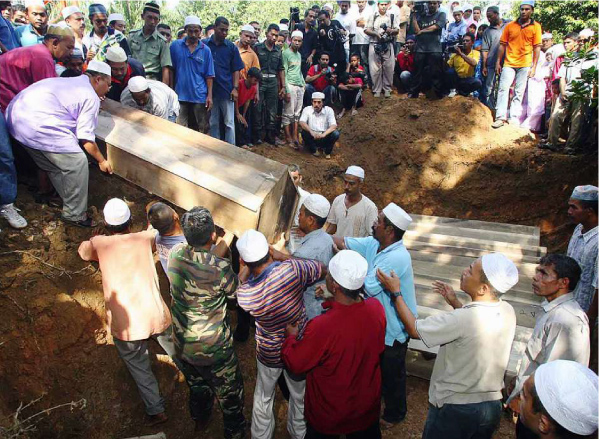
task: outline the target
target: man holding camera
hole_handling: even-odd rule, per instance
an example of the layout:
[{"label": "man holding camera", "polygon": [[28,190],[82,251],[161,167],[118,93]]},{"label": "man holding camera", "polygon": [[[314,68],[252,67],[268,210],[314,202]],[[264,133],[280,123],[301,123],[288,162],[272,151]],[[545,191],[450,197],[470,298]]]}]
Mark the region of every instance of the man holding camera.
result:
[{"label": "man holding camera", "polygon": [[319,59],[318,64],[311,66],[307,73],[305,95],[304,106],[309,106],[311,101],[309,100],[314,92],[320,92],[324,94],[324,102],[326,106],[330,106],[332,101],[332,97],[335,89],[336,75],[333,69],[329,66],[330,56],[329,52],[321,52]]},{"label": "man holding camera", "polygon": [[429,79],[425,82],[423,77],[426,69],[428,69],[428,74],[437,97],[442,97],[442,87],[443,63],[441,39],[442,31],[445,27],[446,23],[446,13],[439,11],[439,1],[429,1],[426,6],[422,1],[415,5],[415,12],[412,16],[412,28],[416,36],[415,63],[415,70],[412,79],[412,88],[409,96],[412,98],[418,98],[421,89],[428,88]]},{"label": "man holding camera", "polygon": [[399,19],[393,14],[387,14],[387,9],[390,3],[390,0],[378,0],[378,11],[369,18],[365,32],[370,38],[369,57],[368,61],[370,73],[373,84],[372,90],[375,97],[379,98],[383,90],[385,98],[389,98],[391,94],[395,64],[394,49],[393,43],[399,31]]},{"label": "man holding camera", "polygon": [[347,32],[338,20],[331,20],[329,13],[325,8],[318,13],[319,45],[319,50],[328,52],[330,54],[329,65],[333,66],[334,70],[340,72],[345,71],[347,66],[346,55],[344,44],[348,36]]},{"label": "man holding camera", "polygon": [[458,93],[463,96],[467,96],[471,93],[481,88],[482,82],[474,76],[476,67],[480,59],[480,52],[472,49],[475,38],[473,34],[469,33],[462,38],[462,44],[457,44],[449,49],[453,52],[447,63],[449,67],[446,73],[446,79],[449,85],[450,90],[449,97],[453,97]]}]

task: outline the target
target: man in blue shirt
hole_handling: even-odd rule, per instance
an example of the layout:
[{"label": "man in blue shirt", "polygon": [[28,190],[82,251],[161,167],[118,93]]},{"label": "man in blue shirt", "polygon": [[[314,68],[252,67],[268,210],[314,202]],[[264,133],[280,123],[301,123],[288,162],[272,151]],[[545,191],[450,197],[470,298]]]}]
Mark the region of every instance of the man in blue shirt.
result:
[{"label": "man in blue shirt", "polygon": [[26,12],[30,24],[19,27],[15,30],[16,36],[20,46],[25,47],[42,43],[48,27],[48,14],[45,8],[43,1],[33,2],[27,5]]},{"label": "man in blue shirt", "polygon": [[235,103],[238,97],[238,91],[240,72],[245,66],[242,60],[237,47],[231,42],[226,39],[229,29],[229,21],[224,17],[217,17],[214,26],[214,33],[211,38],[206,39],[202,42],[207,45],[212,53],[215,77],[213,92],[213,106],[210,116],[210,136],[221,140],[221,117],[224,122],[225,141],[235,146],[235,125],[234,121]]},{"label": "man in blue shirt", "polygon": [[9,20],[5,19],[1,14],[1,12],[10,7],[11,4],[10,1],[0,1],[0,46],[0,50],[4,53],[15,48],[19,46],[15,31],[12,25]]},{"label": "man in blue shirt", "polygon": [[382,392],[385,403],[385,408],[381,421],[381,427],[387,429],[400,422],[405,418],[407,411],[406,378],[405,359],[409,340],[409,336],[395,309],[390,297],[384,292],[384,288],[377,278],[377,270],[380,269],[386,273],[393,270],[401,280],[402,295],[412,313],[417,316],[417,307],[411,258],[402,240],[404,234],[412,220],[405,211],[394,203],[390,203],[380,213],[373,227],[373,236],[364,238],[347,238],[332,237],[338,249],[349,249],[360,253],[368,262],[368,272],[364,286],[367,296],[377,298],[384,307],[387,323],[385,341],[385,350],[381,364],[382,374]]},{"label": "man in blue shirt", "polygon": [[450,45],[454,44],[458,41],[460,37],[465,35],[468,30],[468,25],[463,19],[463,12],[461,6],[456,6],[453,11],[453,16],[455,21],[449,24],[447,31],[446,39],[446,43]]},{"label": "man in blue shirt", "polygon": [[212,106],[213,99],[212,95],[213,81],[215,74],[212,52],[208,46],[199,40],[202,29],[200,19],[195,16],[187,16],[184,28],[187,36],[180,40],[173,41],[170,47],[171,59],[174,72],[174,85],[180,101],[180,113],[178,123],[203,133],[207,133],[208,113]]}]

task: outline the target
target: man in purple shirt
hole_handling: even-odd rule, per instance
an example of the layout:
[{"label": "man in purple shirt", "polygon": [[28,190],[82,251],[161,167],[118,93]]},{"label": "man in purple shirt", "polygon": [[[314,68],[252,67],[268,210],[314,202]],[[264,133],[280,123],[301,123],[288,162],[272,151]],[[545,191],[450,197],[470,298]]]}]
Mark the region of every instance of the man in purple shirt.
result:
[{"label": "man in purple shirt", "polygon": [[92,227],[96,225],[87,214],[88,182],[89,173],[87,158],[82,148],[98,161],[101,171],[112,173],[111,165],[103,156],[95,142],[95,131],[100,104],[100,99],[106,95],[111,85],[111,68],[107,63],[93,60],[89,63],[86,73],[78,77],[70,78],[51,78],[40,81],[30,86],[18,94],[11,102],[7,110],[7,121],[10,134],[18,141],[23,144],[26,150],[40,168],[48,173],[51,181],[63,201],[62,221],[81,227]]}]

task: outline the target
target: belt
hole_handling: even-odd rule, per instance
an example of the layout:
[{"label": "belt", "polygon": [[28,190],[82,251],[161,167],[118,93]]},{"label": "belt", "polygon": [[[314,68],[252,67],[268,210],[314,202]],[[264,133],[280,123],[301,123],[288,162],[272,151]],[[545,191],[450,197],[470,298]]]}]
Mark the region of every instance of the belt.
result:
[{"label": "belt", "polygon": [[262,74],[262,77],[265,78],[274,78],[278,76],[275,74]]}]

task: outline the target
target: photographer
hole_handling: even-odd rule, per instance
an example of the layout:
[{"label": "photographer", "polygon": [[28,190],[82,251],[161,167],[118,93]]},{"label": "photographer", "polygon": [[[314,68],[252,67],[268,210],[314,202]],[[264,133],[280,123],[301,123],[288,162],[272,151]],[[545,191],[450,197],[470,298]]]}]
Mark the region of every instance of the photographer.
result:
[{"label": "photographer", "polygon": [[387,9],[390,3],[390,0],[378,0],[378,12],[374,13],[369,19],[365,32],[370,38],[369,57],[369,69],[373,85],[372,89],[375,98],[380,96],[382,90],[386,98],[390,98],[393,81],[393,76],[395,64],[394,47],[393,45],[395,38],[399,32],[399,19],[393,14],[387,14]]},{"label": "photographer", "polygon": [[463,44],[458,44],[454,46],[455,53],[452,54],[447,63],[450,68],[446,71],[446,80],[450,89],[449,97],[453,97],[458,93],[463,96],[467,96],[471,93],[480,89],[483,83],[474,76],[476,67],[480,59],[480,52],[472,49],[475,38],[473,34],[469,33],[462,38]]},{"label": "photographer", "polygon": [[414,55],[413,51],[415,43],[415,39],[414,36],[408,36],[397,57],[398,69],[399,77],[403,90],[406,91],[410,89],[411,79],[414,69]]},{"label": "photographer", "polygon": [[[414,56],[415,69],[412,79],[412,87],[410,93],[410,98],[418,98],[421,89],[428,89],[431,83],[438,98],[442,97],[443,58],[442,54],[441,36],[446,24],[446,17],[445,13],[439,11],[439,1],[429,1],[427,7],[421,2],[415,6],[415,13],[412,14],[411,23],[416,39],[415,58]],[[429,79],[424,79],[425,70],[428,70]]]},{"label": "photographer", "polygon": [[347,32],[338,20],[331,20],[329,11],[322,9],[318,15],[319,51],[327,51],[330,55],[329,65],[334,66],[336,65],[335,70],[339,72],[346,70],[347,65],[344,44],[348,36]]},{"label": "photographer", "polygon": [[294,30],[300,30],[303,34],[303,43],[300,49],[300,53],[302,58],[302,75],[305,77],[309,69],[312,65],[314,56],[316,52],[318,41],[318,33],[316,29],[316,12],[311,9],[306,9],[304,16],[304,22],[300,23],[296,23],[293,19],[291,29]]},{"label": "photographer", "polygon": [[304,106],[309,106],[311,97],[314,92],[321,92],[325,94],[324,102],[326,106],[330,106],[332,101],[332,97],[335,90],[336,79],[336,75],[332,68],[329,65],[330,55],[326,52],[322,52],[320,55],[318,64],[311,66],[306,77],[306,84]]}]

